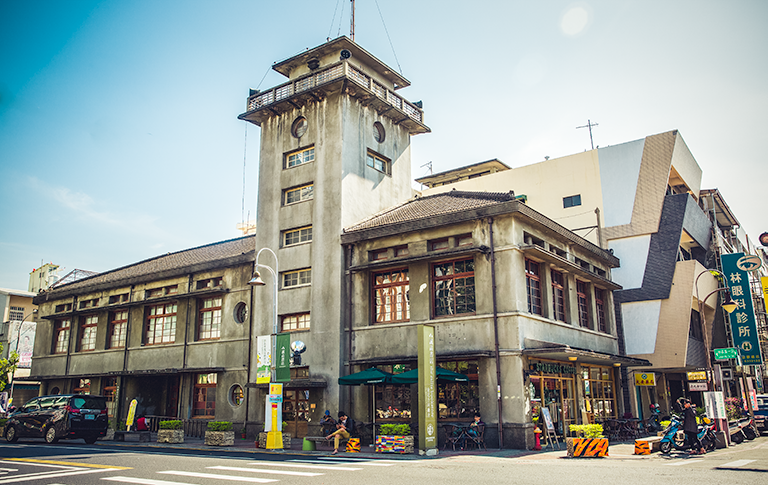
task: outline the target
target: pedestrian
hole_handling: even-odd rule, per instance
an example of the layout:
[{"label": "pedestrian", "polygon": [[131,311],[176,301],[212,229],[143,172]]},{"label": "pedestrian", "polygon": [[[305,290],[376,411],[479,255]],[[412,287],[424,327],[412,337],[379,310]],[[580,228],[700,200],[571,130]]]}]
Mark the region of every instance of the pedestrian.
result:
[{"label": "pedestrian", "polygon": [[323,417],[321,419],[320,423],[324,434],[328,434],[332,433],[335,429],[336,422],[330,415],[330,411],[326,410]]},{"label": "pedestrian", "polygon": [[346,439],[350,439],[350,434],[354,429],[354,421],[346,415],[344,411],[339,411],[336,426],[337,430],[327,436],[326,439],[329,440],[334,436],[334,450],[332,454],[338,454],[339,443],[342,438]]},{"label": "pedestrian", "polygon": [[698,424],[696,418],[696,412],[689,400],[683,400],[682,403],[684,415],[684,420],[683,429],[686,437],[686,441],[691,445],[691,454],[695,455],[698,454],[706,454],[706,451],[698,437]]}]

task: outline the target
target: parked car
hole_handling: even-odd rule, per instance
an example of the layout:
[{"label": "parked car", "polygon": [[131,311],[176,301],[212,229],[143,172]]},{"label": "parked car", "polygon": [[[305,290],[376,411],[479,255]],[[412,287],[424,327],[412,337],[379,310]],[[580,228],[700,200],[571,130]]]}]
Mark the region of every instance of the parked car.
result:
[{"label": "parked car", "polygon": [[92,444],[100,437],[105,435],[108,427],[106,397],[82,394],[64,395],[44,396],[33,398],[8,418],[5,430],[5,437],[8,442],[14,442],[21,437],[43,437],[47,443],[54,443],[61,439],[73,439],[82,438],[87,444]]},{"label": "parked car", "polygon": [[768,394],[761,394],[757,396],[757,402],[758,406],[757,409],[754,409],[755,422],[758,432],[762,433],[764,432],[768,432]]}]

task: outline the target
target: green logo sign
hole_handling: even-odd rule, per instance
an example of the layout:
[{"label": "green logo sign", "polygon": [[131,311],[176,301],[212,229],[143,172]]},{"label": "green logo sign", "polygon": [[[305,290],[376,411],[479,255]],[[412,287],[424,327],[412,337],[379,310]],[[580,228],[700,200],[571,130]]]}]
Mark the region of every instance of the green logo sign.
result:
[{"label": "green logo sign", "polygon": [[736,348],[729,348],[713,349],[715,358],[717,360],[721,360],[734,359],[738,357],[738,352]]}]

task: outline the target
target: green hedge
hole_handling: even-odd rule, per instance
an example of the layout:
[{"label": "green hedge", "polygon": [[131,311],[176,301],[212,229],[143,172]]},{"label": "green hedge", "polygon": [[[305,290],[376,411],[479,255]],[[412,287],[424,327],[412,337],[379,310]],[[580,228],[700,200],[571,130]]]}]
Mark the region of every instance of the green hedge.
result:
[{"label": "green hedge", "polygon": [[165,420],[159,422],[159,429],[178,430],[183,429],[183,420]]},{"label": "green hedge", "polygon": [[233,428],[233,423],[226,421],[212,421],[207,423],[207,429],[210,431],[231,431]]},{"label": "green hedge", "polygon": [[399,436],[410,435],[411,432],[410,425],[406,424],[381,424],[379,427],[379,435],[394,435]]},{"label": "green hedge", "polygon": [[603,438],[603,426],[599,424],[573,425],[573,424],[569,426],[569,431],[577,436],[587,438]]},{"label": "green hedge", "polygon": [[7,418],[0,418],[0,427],[5,426],[6,422],[7,422]]}]

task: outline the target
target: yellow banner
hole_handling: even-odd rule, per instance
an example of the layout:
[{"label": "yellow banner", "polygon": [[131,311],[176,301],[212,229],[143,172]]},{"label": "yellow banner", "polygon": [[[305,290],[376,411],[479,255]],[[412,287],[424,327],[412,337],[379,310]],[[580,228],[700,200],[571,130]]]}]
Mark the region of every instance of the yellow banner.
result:
[{"label": "yellow banner", "polygon": [[702,372],[696,371],[698,372],[688,372],[687,375],[687,380],[690,381],[703,381],[707,380],[706,376],[706,372],[700,371]]},{"label": "yellow banner", "polygon": [[762,290],[763,292],[765,302],[766,301],[768,301],[768,277],[761,277]]},{"label": "yellow banner", "polygon": [[635,373],[635,386],[655,386],[655,373]]}]

